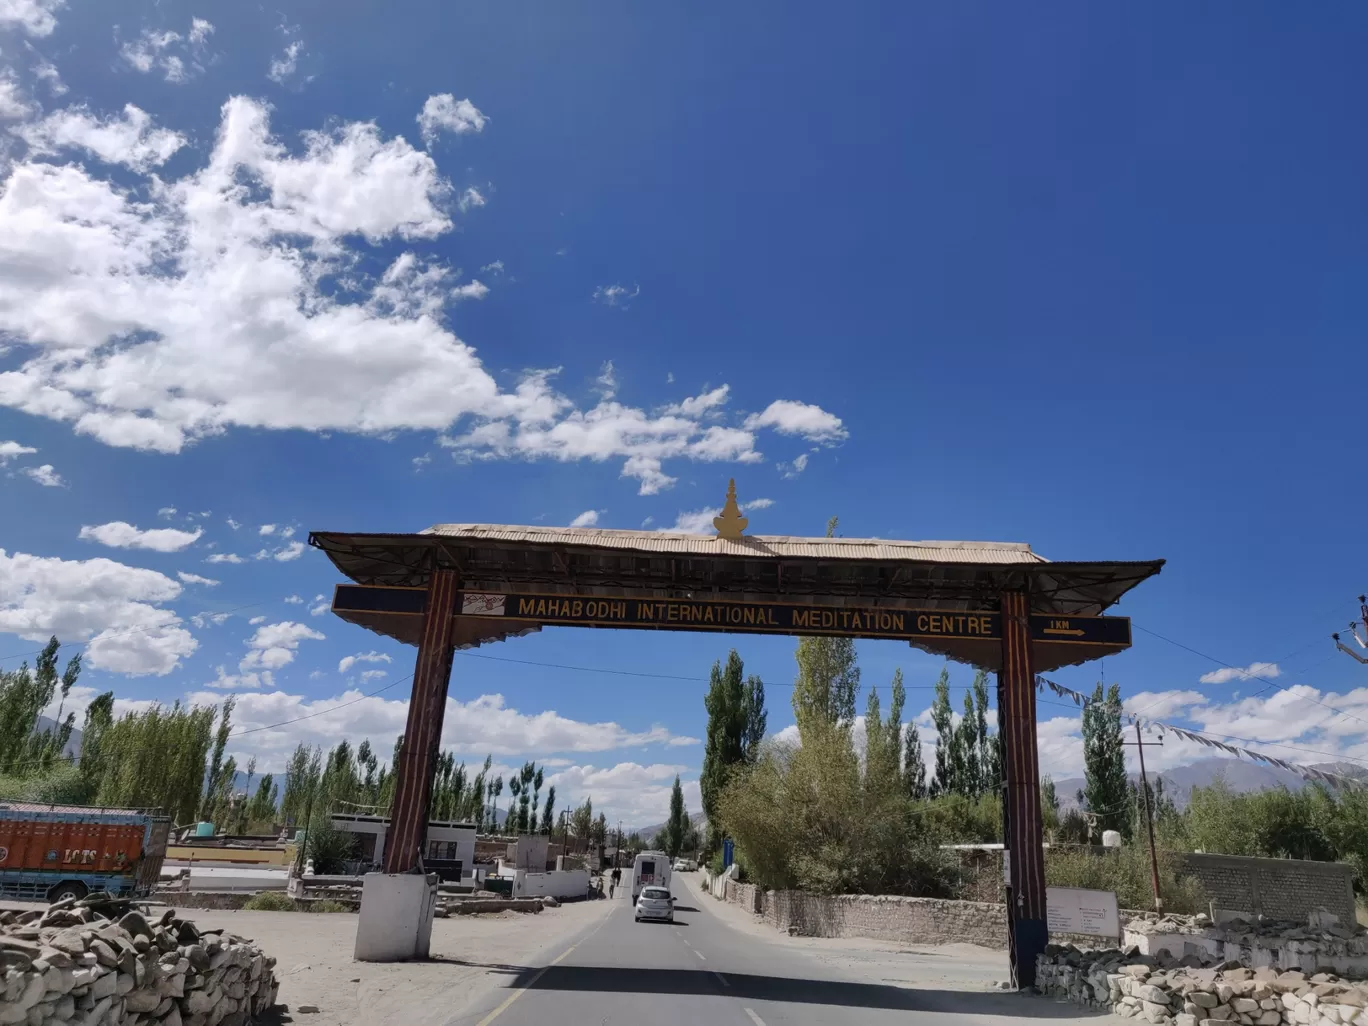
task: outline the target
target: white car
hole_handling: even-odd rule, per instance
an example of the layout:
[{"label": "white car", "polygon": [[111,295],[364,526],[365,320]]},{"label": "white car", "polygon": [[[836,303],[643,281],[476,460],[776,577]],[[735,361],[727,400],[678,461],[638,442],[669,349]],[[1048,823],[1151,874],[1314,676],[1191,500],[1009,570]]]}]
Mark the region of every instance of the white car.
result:
[{"label": "white car", "polygon": [[635,921],[639,922],[644,919],[652,919],[673,922],[673,900],[667,888],[649,886],[642,889],[635,907]]}]

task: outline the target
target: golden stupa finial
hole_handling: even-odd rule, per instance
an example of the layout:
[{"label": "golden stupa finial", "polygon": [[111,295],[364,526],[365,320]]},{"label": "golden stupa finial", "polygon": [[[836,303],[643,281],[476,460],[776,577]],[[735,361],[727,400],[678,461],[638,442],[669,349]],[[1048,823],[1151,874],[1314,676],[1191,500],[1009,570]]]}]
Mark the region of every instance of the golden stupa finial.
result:
[{"label": "golden stupa finial", "polygon": [[717,536],[723,538],[731,540],[738,540],[742,538],[742,533],[748,525],[748,519],[742,516],[736,497],[735,480],[730,479],[725,502],[721,514],[713,519],[713,523],[717,531]]}]

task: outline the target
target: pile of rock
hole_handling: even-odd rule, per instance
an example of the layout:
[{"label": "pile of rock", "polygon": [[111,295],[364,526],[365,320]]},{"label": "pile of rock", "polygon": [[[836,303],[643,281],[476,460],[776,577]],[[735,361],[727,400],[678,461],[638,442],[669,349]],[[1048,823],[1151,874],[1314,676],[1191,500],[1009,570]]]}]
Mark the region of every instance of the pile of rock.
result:
[{"label": "pile of rock", "polygon": [[1179,964],[1160,965],[1155,957],[1114,950],[1087,952],[1051,945],[1037,963],[1037,987],[1045,994],[1163,1026],[1363,1026],[1368,1026],[1368,985],[1347,981],[1332,973],[1307,974],[1295,969],[1282,970],[1272,967],[1253,969],[1229,961],[1216,966],[1194,965],[1198,957],[1189,955]]},{"label": "pile of rock", "polygon": [[276,961],[249,941],[225,931],[202,931],[170,909],[150,920],[129,903],[94,897],[78,901],[71,899],[42,910],[0,912],[0,1025],[62,1026],[243,1026],[275,1003],[278,986],[273,970]]}]

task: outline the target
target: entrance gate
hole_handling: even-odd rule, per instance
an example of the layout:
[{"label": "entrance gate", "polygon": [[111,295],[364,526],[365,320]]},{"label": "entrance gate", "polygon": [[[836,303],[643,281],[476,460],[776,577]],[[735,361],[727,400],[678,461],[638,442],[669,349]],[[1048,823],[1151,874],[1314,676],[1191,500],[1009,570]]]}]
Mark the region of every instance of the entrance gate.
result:
[{"label": "entrance gate", "polygon": [[732,485],[715,536],[633,531],[488,525],[438,525],[418,534],[311,533],[309,538],[352,583],[337,586],[332,610],[343,619],[418,648],[384,866],[386,874],[409,873],[419,861],[454,652],[553,626],[886,638],[997,673],[999,729],[1004,745],[1004,834],[1008,856],[1009,945],[1015,982],[1024,987],[1034,983],[1036,958],[1048,942],[1036,731],[1034,674],[1118,653],[1131,645],[1129,619],[1101,615],[1130,588],[1160,571],[1164,562],[1049,562],[1024,544],[746,536]]}]

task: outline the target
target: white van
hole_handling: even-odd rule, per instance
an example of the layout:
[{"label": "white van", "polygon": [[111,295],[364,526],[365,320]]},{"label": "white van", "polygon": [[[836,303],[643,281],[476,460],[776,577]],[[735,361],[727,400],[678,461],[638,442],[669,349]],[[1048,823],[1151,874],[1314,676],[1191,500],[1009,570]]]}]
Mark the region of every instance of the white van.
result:
[{"label": "white van", "polygon": [[632,870],[632,901],[636,902],[643,887],[654,886],[669,888],[671,875],[671,865],[668,855],[661,851],[645,851],[636,855]]}]

